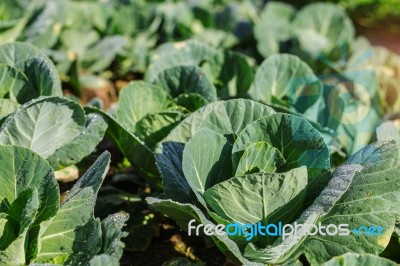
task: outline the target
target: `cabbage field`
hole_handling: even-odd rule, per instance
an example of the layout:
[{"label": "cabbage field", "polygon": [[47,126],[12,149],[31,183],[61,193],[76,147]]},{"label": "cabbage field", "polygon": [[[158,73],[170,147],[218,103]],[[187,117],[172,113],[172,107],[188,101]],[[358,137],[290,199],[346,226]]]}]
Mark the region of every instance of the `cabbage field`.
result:
[{"label": "cabbage field", "polygon": [[384,46],[378,46],[359,32],[388,16],[387,31],[400,32],[399,5],[396,1],[356,1],[340,0],[327,2],[299,1],[295,3],[256,0],[152,1],[137,0],[0,0],[0,265],[84,265],[99,266],[132,265],[198,266],[203,265],[326,265],[398,265],[400,261],[400,56]]}]

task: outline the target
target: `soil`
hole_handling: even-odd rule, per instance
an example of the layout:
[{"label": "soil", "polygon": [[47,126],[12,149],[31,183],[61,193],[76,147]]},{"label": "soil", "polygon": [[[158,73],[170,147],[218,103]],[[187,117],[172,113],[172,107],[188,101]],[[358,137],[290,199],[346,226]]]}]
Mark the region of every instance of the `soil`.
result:
[{"label": "soil", "polygon": [[120,262],[122,266],[140,266],[144,265],[149,266],[158,266],[162,265],[168,260],[179,257],[184,257],[192,262],[199,262],[195,265],[224,266],[237,266],[226,258],[216,247],[207,248],[202,239],[198,237],[190,237],[184,232],[177,229],[174,225],[172,229],[167,227],[161,226],[160,236],[153,239],[148,249],[144,252],[135,252],[125,251]]}]

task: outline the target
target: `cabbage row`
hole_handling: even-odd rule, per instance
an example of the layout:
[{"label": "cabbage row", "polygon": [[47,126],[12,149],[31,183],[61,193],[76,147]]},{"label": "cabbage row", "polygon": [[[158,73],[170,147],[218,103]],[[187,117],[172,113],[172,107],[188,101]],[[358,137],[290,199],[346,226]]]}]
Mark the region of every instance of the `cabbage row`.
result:
[{"label": "cabbage row", "polygon": [[[344,10],[334,4],[314,3],[297,10],[290,5],[278,2],[244,1],[206,1],[196,2],[174,1],[21,1],[4,1],[0,6],[0,179],[3,186],[0,192],[0,263],[6,265],[64,264],[69,265],[118,265],[124,251],[144,251],[159,232],[159,223],[171,218],[182,230],[189,231],[190,221],[207,226],[237,224],[250,226],[275,223],[313,225],[348,224],[352,229],[371,224],[383,227],[383,234],[375,237],[352,234],[347,236],[294,234],[287,238],[257,235],[201,235],[207,245],[216,247],[233,263],[247,265],[344,265],[396,265],[400,243],[400,147],[400,128],[396,119],[383,121],[400,110],[396,87],[400,84],[399,57],[384,48],[371,46],[363,37],[356,38],[353,23]],[[104,82],[116,87],[118,98],[108,107],[100,96],[83,102],[82,97],[88,87],[99,89]]]}]

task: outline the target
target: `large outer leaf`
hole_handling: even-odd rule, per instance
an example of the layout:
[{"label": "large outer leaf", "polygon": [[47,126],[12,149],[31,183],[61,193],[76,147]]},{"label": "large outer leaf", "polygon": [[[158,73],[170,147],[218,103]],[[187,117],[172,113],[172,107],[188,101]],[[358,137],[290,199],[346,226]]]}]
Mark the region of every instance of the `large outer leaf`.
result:
[{"label": "large outer leaf", "polygon": [[173,97],[176,97],[184,93],[196,93],[203,96],[210,102],[217,101],[217,94],[216,89],[204,72],[200,67],[196,66],[184,66],[179,66],[170,68],[165,70],[158,75],[155,83],[161,85],[164,89],[168,90]]},{"label": "large outer leaf", "polygon": [[[191,204],[184,204],[170,200],[163,200],[149,197],[145,201],[153,207],[158,211],[170,217],[175,220],[178,225],[183,229],[187,231],[189,220],[195,219],[197,223],[201,223],[205,226],[209,224],[216,225],[208,219],[203,213],[202,211],[195,206]],[[227,256],[239,263],[239,264],[253,266],[259,266],[263,264],[254,263],[248,260],[242,256],[241,252],[236,244],[225,234],[221,236],[212,236],[212,238],[217,247]]]},{"label": "large outer leaf", "polygon": [[169,96],[167,91],[158,86],[142,81],[136,81],[132,82],[121,91],[120,95],[120,99],[118,107],[116,111],[116,116],[118,120],[123,125],[129,129],[133,131],[136,123],[147,114],[152,114],[160,112],[166,109],[169,102]]},{"label": "large outer leaf", "polygon": [[354,155],[343,165],[337,168],[333,177],[327,186],[315,201],[300,217],[296,222],[304,224],[316,224],[320,223],[325,226],[329,224],[349,224],[349,230],[363,226],[379,225],[384,228],[382,236],[378,235],[374,237],[354,234],[342,237],[325,235],[307,236],[302,236],[300,231],[295,235],[289,237],[283,241],[279,241],[272,246],[261,250],[250,244],[246,249],[245,255],[251,259],[266,263],[281,263],[287,259],[293,260],[304,253],[312,265],[319,265],[334,256],[341,255],[347,252],[380,254],[388,244],[395,226],[395,221],[399,219],[400,209],[398,203],[400,199],[400,172],[399,147],[392,143],[378,143],[366,147]]},{"label": "large outer leaf", "polygon": [[278,104],[301,113],[306,117],[316,122],[320,111],[322,107],[322,85],[320,81],[315,75],[309,66],[304,62],[300,60],[297,56],[287,54],[271,55],[261,64],[256,73],[252,89],[250,92],[252,99],[268,104]]},{"label": "large outer leaf", "polygon": [[210,60],[217,55],[218,51],[200,42],[191,40],[185,42],[167,43],[162,45],[158,47],[155,53],[152,57],[148,69],[146,73],[146,80],[153,82],[157,77],[161,73],[168,68],[185,65],[199,65],[205,61],[209,61]]},{"label": "large outer leaf", "polygon": [[159,171],[163,177],[164,187],[164,191],[167,198],[182,202],[190,202],[190,187],[183,173],[182,166],[182,155],[184,146],[191,137],[201,128],[208,128],[222,135],[227,136],[230,141],[235,138],[246,125],[264,116],[276,113],[273,109],[267,106],[250,100],[239,99],[237,100],[231,100],[224,102],[218,102],[212,103],[194,112],[173,129],[169,135],[161,142],[156,155],[157,164]]},{"label": "large outer leaf", "polygon": [[98,191],[106,175],[109,168],[110,156],[109,152],[104,152],[96,161],[88,171],[78,181],[69,192],[66,198],[61,204],[59,211],[51,220],[41,224],[40,229],[37,255],[35,261],[38,262],[45,262],[49,260],[57,261],[60,260],[67,263],[86,263],[101,249],[101,235],[100,222],[94,219],[94,206]]},{"label": "large outer leaf", "polygon": [[254,34],[257,41],[257,50],[265,57],[275,54],[280,52],[280,44],[290,39],[292,35],[292,29],[291,20],[295,14],[295,10],[292,6],[285,3],[275,2],[271,1],[266,4],[260,16],[260,20],[255,24],[254,30]]},{"label": "large outer leaf", "polygon": [[240,177],[235,177],[223,182],[217,184],[206,191],[203,196],[208,205],[221,217],[231,222],[235,221],[242,224],[255,224],[260,221],[265,225],[270,223],[274,223],[280,221],[284,222],[294,216],[301,206],[304,198],[307,181],[307,172],[305,167],[297,168],[285,173],[263,174],[252,174]]},{"label": "large outer leaf", "polygon": [[86,117],[86,124],[85,126],[78,136],[69,143],[56,150],[47,160],[54,169],[59,169],[66,166],[72,165],[81,161],[85,157],[91,153],[100,142],[103,138],[108,127],[108,125],[105,120],[101,115],[97,114],[88,114]]},{"label": "large outer leaf", "polygon": [[345,43],[352,43],[355,34],[353,25],[350,19],[346,14],[339,6],[329,3],[313,3],[302,8],[296,15],[293,24],[295,28],[295,32],[300,43],[301,48],[314,56],[318,56],[321,52],[329,54],[333,49]]},{"label": "large outer leaf", "polygon": [[7,119],[3,124],[0,130],[0,143],[5,144],[13,144],[28,147],[46,159],[62,146],[71,142],[74,138],[78,136],[85,122],[84,112],[78,103],[66,99],[55,97],[47,97],[35,100],[24,105],[11,115]]},{"label": "large outer leaf", "polygon": [[346,253],[346,254],[332,258],[332,259],[322,265],[323,266],[329,266],[362,265],[369,265],[374,266],[372,265],[387,266],[394,266],[399,265],[393,261],[374,255],[370,254],[368,254]]},{"label": "large outer leaf", "polygon": [[69,100],[65,98],[53,97],[44,97],[32,101],[22,106],[5,120],[0,129],[0,143],[17,145],[29,148],[36,152],[44,158],[48,159],[52,166],[57,169],[61,167],[76,163],[92,152],[104,136],[107,126],[103,118],[97,115],[91,115],[85,116],[84,110],[74,101]]}]

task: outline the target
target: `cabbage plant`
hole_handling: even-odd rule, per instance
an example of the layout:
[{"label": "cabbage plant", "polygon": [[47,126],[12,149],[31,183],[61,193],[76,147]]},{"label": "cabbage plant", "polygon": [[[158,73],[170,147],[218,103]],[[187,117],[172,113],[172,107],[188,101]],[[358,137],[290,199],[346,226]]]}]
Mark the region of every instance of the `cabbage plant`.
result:
[{"label": "cabbage plant", "polygon": [[316,64],[313,60],[319,59],[324,60],[329,58],[332,62],[338,60],[339,50],[344,47],[351,45],[354,39],[355,32],[353,24],[351,20],[344,10],[340,7],[331,3],[313,3],[306,5],[297,11],[292,5],[284,3],[271,1],[267,3],[261,12],[258,20],[254,27],[254,34],[257,41],[257,50],[265,57],[282,52],[289,51],[300,55],[310,61],[311,64]]},{"label": "cabbage plant", "polygon": [[290,224],[295,222],[308,225],[349,224],[350,228],[358,228],[370,220],[385,228],[384,235],[372,238],[351,234],[345,237],[336,235],[315,236],[298,233],[287,238],[260,236],[245,239],[247,235],[237,236],[219,235],[205,236],[207,243],[213,242],[224,254],[238,262],[247,265],[262,263],[275,264],[294,262],[303,254],[312,265],[319,265],[333,257],[349,252],[380,254],[388,244],[399,212],[395,199],[400,196],[399,167],[399,148],[392,143],[380,143],[368,146],[353,155],[331,175],[329,151],[320,133],[304,119],[293,115],[277,113],[268,106],[248,100],[231,100],[211,104],[193,113],[171,132],[169,136],[160,144],[157,157],[158,168],[164,180],[165,198],[147,198],[147,202],[164,214],[176,220],[180,227],[187,230],[190,219],[205,225],[237,223],[244,226],[251,226],[260,222],[264,224],[279,223]]},{"label": "cabbage plant", "polygon": [[94,263],[107,262],[111,265],[118,265],[118,261],[121,256],[124,245],[120,240],[125,234],[121,230],[128,217],[124,212],[111,215],[102,221],[94,217],[94,207],[98,191],[108,171],[110,159],[110,154],[106,152],[100,156],[88,171],[79,180],[66,195],[61,195],[53,171],[48,162],[27,148],[16,146],[0,145],[0,154],[2,169],[0,176],[3,187],[0,193],[0,264],[5,265],[24,265],[32,263],[38,264],[42,263],[63,264],[73,265]]},{"label": "cabbage plant", "polygon": [[9,99],[16,103],[23,104],[31,100],[41,96],[62,96],[61,83],[57,70],[51,60],[39,49],[32,45],[25,43],[15,42],[17,43],[8,43],[0,46],[0,98],[4,98]]},{"label": "cabbage plant", "polygon": [[155,164],[153,151],[157,143],[167,136],[170,131],[180,122],[193,111],[217,99],[216,90],[212,84],[205,76],[203,72],[199,67],[193,66],[181,66],[183,67],[170,68],[160,74],[154,84],[143,81],[133,81],[127,84],[120,92],[120,99],[114,110],[110,110],[106,112],[98,108],[89,106],[85,108],[89,115],[99,116],[106,121],[108,126],[106,134],[115,144],[129,161],[140,173],[144,173],[148,176],[157,176],[158,174]]},{"label": "cabbage plant", "polygon": [[[349,156],[371,142],[376,127],[380,124],[381,118],[377,80],[374,72],[370,69],[351,69],[338,73],[317,76],[311,68],[297,56],[288,54],[275,54],[265,59],[256,71],[255,78],[249,93],[252,99],[273,106],[275,109],[300,115],[312,122],[320,129],[326,129],[331,132],[330,137],[326,139],[332,151],[343,148]],[[339,145],[333,144],[332,137],[338,140]]]},{"label": "cabbage plant", "polygon": [[355,47],[355,51],[348,60],[347,64],[347,68],[352,71],[357,70],[363,70],[367,69],[376,74],[377,80],[379,85],[379,89],[378,91],[380,99],[380,103],[382,110],[382,114],[385,115],[399,112],[400,106],[397,87],[400,79],[400,59],[399,55],[383,47],[375,46],[371,46],[366,40],[362,39],[358,42],[361,43],[362,41],[367,42]]},{"label": "cabbage plant", "polygon": [[248,57],[243,54],[236,52],[227,50],[217,49],[197,40],[192,39],[187,41],[175,42],[171,42],[160,45],[153,53],[147,70],[145,74],[145,80],[152,82],[156,80],[159,75],[168,69],[181,66],[198,66],[202,68],[206,74],[206,77],[214,84],[217,89],[217,94],[220,99],[228,99],[236,97],[242,97],[246,96],[251,84],[253,76],[251,61]]},{"label": "cabbage plant", "polygon": [[0,144],[11,144],[29,148],[44,158],[48,160],[52,167],[57,170],[77,163],[94,151],[96,146],[103,138],[108,126],[105,120],[99,114],[86,114],[82,107],[75,101],[62,97],[61,82],[53,63],[44,54],[41,50],[29,44],[16,42],[0,45]]}]

